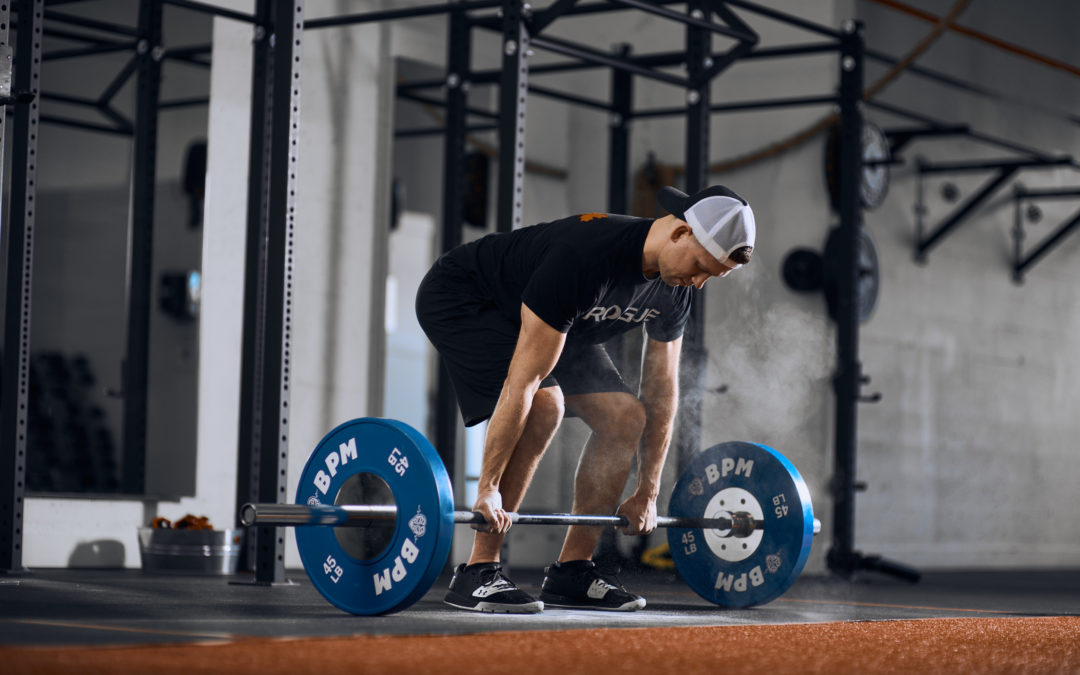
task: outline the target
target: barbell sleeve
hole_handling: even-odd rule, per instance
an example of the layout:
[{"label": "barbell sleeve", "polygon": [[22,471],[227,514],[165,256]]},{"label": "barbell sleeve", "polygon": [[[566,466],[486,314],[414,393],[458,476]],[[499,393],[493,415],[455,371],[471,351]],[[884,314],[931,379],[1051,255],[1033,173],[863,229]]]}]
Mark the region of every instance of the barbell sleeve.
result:
[{"label": "barbell sleeve", "polygon": [[397,516],[396,505],[346,505],[342,506],[265,503],[245,503],[241,508],[241,523],[246,526],[259,525],[272,526],[368,526],[372,520],[395,520]]}]

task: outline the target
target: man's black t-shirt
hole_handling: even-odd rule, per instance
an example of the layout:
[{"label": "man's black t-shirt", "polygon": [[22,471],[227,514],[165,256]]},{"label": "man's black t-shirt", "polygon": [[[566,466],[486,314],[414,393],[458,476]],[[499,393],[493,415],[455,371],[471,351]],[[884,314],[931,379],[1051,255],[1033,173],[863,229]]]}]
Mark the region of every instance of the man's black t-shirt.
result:
[{"label": "man's black t-shirt", "polygon": [[489,235],[446,253],[447,259],[469,275],[483,296],[491,299],[502,315],[519,324],[521,302],[553,328],[568,334],[568,345],[602,343],[644,322],[649,337],[664,342],[680,337],[690,309],[691,287],[669,287],[658,278],[646,279],[642,271],[642,251],[652,220],[618,215],[584,214],[503,233]]}]

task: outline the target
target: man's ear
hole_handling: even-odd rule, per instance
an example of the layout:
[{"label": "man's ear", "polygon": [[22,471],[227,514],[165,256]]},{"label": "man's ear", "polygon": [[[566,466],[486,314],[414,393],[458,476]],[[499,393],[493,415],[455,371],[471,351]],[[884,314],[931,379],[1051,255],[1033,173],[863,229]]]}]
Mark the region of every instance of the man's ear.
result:
[{"label": "man's ear", "polygon": [[676,227],[671,231],[670,238],[672,242],[677,242],[685,236],[692,235],[692,230],[688,224],[681,220],[676,220]]}]

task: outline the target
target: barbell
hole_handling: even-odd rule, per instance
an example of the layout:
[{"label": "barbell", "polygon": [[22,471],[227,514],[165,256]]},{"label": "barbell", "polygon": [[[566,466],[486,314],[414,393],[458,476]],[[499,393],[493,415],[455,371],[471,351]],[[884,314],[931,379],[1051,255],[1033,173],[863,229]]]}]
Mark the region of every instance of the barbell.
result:
[{"label": "barbell", "polygon": [[[350,504],[341,506],[286,504],[264,504],[246,503],[241,508],[241,521],[243,525],[312,526],[375,527],[395,524],[397,517],[397,507],[393,505]],[[763,528],[763,521],[754,519],[748,511],[730,512],[721,511],[712,518],[657,516],[657,527],[699,528],[717,530],[718,536],[749,537],[755,529]],[[626,527],[629,523],[624,516],[615,516],[571,514],[535,514],[506,512],[513,524],[534,525],[562,525]],[[454,510],[453,523],[475,525],[486,532],[486,520],[480,512]]]},{"label": "barbell", "polygon": [[[241,522],[249,526],[294,526],[301,561],[315,588],[333,605],[352,614],[371,615],[403,610],[424,596],[447,565],[455,523],[486,524],[482,514],[454,509],[450,479],[434,447],[417,430],[395,419],[361,418],[339,425],[322,439],[306,463],[298,485],[295,504],[243,504]],[[808,488],[793,464],[777,451],[756,443],[726,442],[700,452],[689,462],[673,488],[667,516],[658,516],[657,527],[666,527],[672,557],[680,574],[700,597],[727,608],[762,604],[778,597],[792,585],[806,563],[819,523],[814,517]],[[626,526],[624,517],[611,515],[509,513],[512,522],[519,524]]]}]

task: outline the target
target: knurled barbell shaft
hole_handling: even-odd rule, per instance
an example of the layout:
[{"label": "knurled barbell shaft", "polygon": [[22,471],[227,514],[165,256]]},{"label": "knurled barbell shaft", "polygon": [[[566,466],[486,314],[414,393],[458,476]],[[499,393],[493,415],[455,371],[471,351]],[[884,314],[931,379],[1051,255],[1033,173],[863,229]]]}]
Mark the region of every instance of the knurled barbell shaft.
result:
[{"label": "knurled barbell shaft", "polygon": [[[371,526],[374,521],[396,520],[397,508],[392,505],[320,505],[248,503],[241,507],[241,522],[246,526]],[[750,513],[736,512],[717,518],[657,516],[657,527],[692,528],[716,530],[727,536],[744,537],[763,527],[763,521],[754,519]],[[568,514],[534,514],[507,512],[514,524],[527,524],[597,526],[626,526],[629,522],[622,516],[615,516]],[[480,512],[454,511],[454,523],[483,525],[487,522]]]}]

